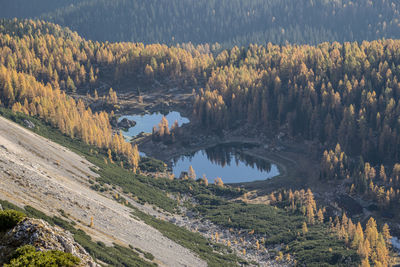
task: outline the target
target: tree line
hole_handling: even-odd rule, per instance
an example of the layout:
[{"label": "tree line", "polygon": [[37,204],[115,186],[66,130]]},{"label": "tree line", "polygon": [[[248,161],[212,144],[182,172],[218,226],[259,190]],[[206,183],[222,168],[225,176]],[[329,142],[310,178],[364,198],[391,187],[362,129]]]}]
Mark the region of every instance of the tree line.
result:
[{"label": "tree line", "polygon": [[0,20],[0,63],[9,68],[32,74],[40,81],[46,83],[50,82],[64,90],[71,92],[79,91],[84,93],[93,91],[100,86],[103,82],[112,83],[118,86],[122,81],[126,81],[143,84],[152,84],[155,80],[164,81],[177,85],[195,86],[202,83],[207,77],[214,60],[208,45],[198,46],[188,45],[172,47],[159,44],[145,45],[141,43],[102,43],[83,39],[78,34],[54,24],[42,21],[24,20]]},{"label": "tree line", "polygon": [[136,0],[87,0],[83,1],[69,0],[50,1],[46,0],[37,0],[34,4],[26,0],[18,0],[3,3],[0,16],[8,18],[16,17],[21,18],[38,18],[53,22],[70,28],[87,38],[99,41],[129,41],[133,42],[175,44],[191,42],[195,44],[214,43],[219,43],[226,47],[247,45],[251,43],[264,44],[268,42],[283,44],[287,42],[301,44],[316,44],[326,41],[354,41],[371,40],[383,38],[395,38],[400,36],[399,17],[399,3],[394,0],[359,0],[327,1],[305,0],[294,1],[288,0],[255,0],[251,1],[241,0],[201,0],[197,1],[183,0],[150,0],[145,2]]}]

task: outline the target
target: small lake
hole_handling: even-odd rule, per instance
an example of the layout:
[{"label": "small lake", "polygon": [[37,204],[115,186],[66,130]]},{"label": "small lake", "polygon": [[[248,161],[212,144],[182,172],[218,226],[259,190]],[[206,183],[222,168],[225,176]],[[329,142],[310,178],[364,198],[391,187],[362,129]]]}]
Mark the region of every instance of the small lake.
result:
[{"label": "small lake", "polygon": [[[121,116],[118,121],[120,121],[125,118],[132,120],[136,122],[135,126],[128,129],[128,131],[122,131],[123,135],[127,137],[134,137],[142,132],[147,133],[152,133],[153,127],[159,124],[161,120],[164,115],[158,112],[156,113],[139,115],[135,115]],[[186,123],[189,123],[189,119],[185,117],[182,117],[180,113],[175,111],[164,114],[169,123],[170,128],[177,119],[179,126]]]},{"label": "small lake", "polygon": [[392,237],[391,240],[392,245],[399,254],[400,256],[400,242],[398,238],[396,237]]},{"label": "small lake", "polygon": [[245,154],[244,151],[255,146],[248,144],[240,144],[230,143],[228,144],[223,144],[202,150],[196,152],[190,155],[186,155],[175,158],[172,165],[173,172],[176,177],[179,177],[182,171],[188,171],[190,164],[195,171],[198,178],[201,178],[205,174],[211,184],[213,183],[215,178],[220,177],[224,183],[234,183],[249,182],[269,179],[280,174],[276,165],[259,158]]}]

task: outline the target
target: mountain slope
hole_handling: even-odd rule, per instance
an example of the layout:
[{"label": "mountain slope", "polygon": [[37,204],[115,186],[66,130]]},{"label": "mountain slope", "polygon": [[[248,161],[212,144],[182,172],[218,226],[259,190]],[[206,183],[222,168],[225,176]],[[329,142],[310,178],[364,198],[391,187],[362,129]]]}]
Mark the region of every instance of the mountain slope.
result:
[{"label": "mountain slope", "polygon": [[50,0],[38,0],[34,1],[18,0],[12,1],[0,1],[2,7],[0,10],[0,16],[4,18],[25,17],[34,17],[39,16],[45,12],[49,12],[54,10],[60,8],[73,4],[79,3],[79,0],[60,0],[56,1]]},{"label": "mountain slope", "polygon": [[[173,44],[185,42],[200,43],[213,43],[218,42],[228,46],[255,43],[262,44],[269,42],[282,44],[286,42],[297,43],[317,44],[325,41],[359,41],[383,38],[395,38],[400,36],[399,17],[399,6],[398,1],[391,0],[387,1],[349,0],[338,1],[306,0],[293,1],[289,0],[223,0],[219,1],[209,0],[192,1],[188,0],[150,0],[146,1],[130,0],[96,0],[76,1],[70,0],[56,1],[40,0],[32,7],[31,1],[19,0],[6,3],[0,17],[39,18],[54,22],[77,31],[86,38],[102,41],[129,41],[149,43],[160,43]],[[39,12],[37,7],[41,7],[43,11]]]},{"label": "mountain slope", "polygon": [[[109,244],[113,242],[125,244],[131,244],[153,254],[160,265],[165,266],[206,266],[205,262],[201,260],[191,252],[163,236],[160,232],[140,221],[130,216],[130,209],[89,189],[88,177],[97,177],[89,168],[94,167],[84,159],[67,149],[35,134],[12,122],[0,117],[0,167],[0,199],[6,199],[21,205],[30,205],[51,214],[58,214],[60,209],[64,210],[70,217],[82,222],[80,226],[97,239]],[[94,220],[94,228],[86,227],[92,216]]]}]

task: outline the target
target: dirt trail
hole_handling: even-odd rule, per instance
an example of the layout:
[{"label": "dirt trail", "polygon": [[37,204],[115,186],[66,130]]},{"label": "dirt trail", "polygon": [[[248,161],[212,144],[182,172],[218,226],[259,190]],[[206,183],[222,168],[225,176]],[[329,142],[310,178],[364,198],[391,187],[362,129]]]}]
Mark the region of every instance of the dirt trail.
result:
[{"label": "dirt trail", "polygon": [[[175,243],[164,236],[157,230],[130,216],[130,209],[89,189],[88,178],[98,176],[89,169],[94,166],[78,155],[63,147],[33,133],[14,123],[0,117],[0,198],[5,199],[20,205],[30,205],[51,215],[59,215],[58,209],[62,209],[74,219],[83,222],[80,226],[90,233],[95,240],[100,240],[108,244],[115,242],[125,244],[130,244],[154,255],[157,263],[163,266],[206,266],[207,264],[187,249]],[[94,228],[87,228],[91,217],[94,217]]]}]

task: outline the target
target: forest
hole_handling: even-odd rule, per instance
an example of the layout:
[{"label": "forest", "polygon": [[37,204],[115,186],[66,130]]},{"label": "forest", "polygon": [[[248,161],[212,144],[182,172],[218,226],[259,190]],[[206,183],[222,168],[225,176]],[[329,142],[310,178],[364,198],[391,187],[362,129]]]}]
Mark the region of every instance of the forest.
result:
[{"label": "forest", "polygon": [[[184,46],[170,47],[158,44],[146,45],[139,43],[102,43],[84,40],[78,35],[56,25],[37,21],[3,20],[0,29],[0,50],[4,91],[2,102],[16,110],[37,114],[41,110],[35,105],[38,92],[32,92],[20,84],[28,83],[23,79],[33,79],[54,89],[58,97],[67,97],[64,92],[91,93],[104,80],[115,85],[115,91],[119,90],[118,84],[122,80],[138,83],[152,84],[156,80],[185,87],[190,92],[192,87],[197,88],[193,113],[201,124],[215,130],[229,129],[238,124],[249,124],[263,132],[284,127],[292,138],[319,141],[327,152],[321,154],[321,179],[351,179],[358,192],[379,199],[383,191],[386,198],[393,199],[385,204],[394,207],[399,200],[398,168],[400,141],[399,135],[400,127],[397,119],[400,114],[399,103],[400,85],[399,78],[400,42],[395,40],[382,40],[358,43],[324,43],[317,46],[299,45],[251,45],[247,48],[235,48],[224,50],[214,57],[207,46]],[[95,143],[101,146],[119,147],[124,152],[120,145],[111,145],[110,140],[95,141],[95,130],[85,133],[79,131],[88,131],[87,127],[78,128],[68,125],[67,117],[61,116],[66,122],[57,125],[72,136],[79,134],[90,144]],[[115,103],[116,95],[112,90],[104,93],[108,102]],[[365,166],[370,166],[376,174],[380,168],[382,174],[375,175]],[[83,104],[75,103],[78,109],[84,109]],[[106,130],[110,126],[100,128]]]},{"label": "forest", "polygon": [[[380,210],[394,214],[397,210],[400,199],[400,137],[400,103],[400,41],[391,39],[356,42],[324,42],[317,45],[278,44],[253,45],[223,49],[215,46],[186,44],[170,46],[163,44],[144,44],[148,42],[168,42],[162,33],[154,33],[159,39],[145,35],[142,40],[121,36],[114,38],[141,41],[145,43],[120,42],[115,43],[87,40],[67,28],[39,20],[2,19],[0,25],[0,104],[14,112],[41,119],[71,139],[78,139],[86,145],[95,147],[104,158],[105,165],[121,162],[121,167],[136,175],[140,170],[139,148],[125,141],[122,135],[114,132],[110,123],[114,111],[93,111],[76,95],[87,95],[95,101],[103,101],[115,108],[118,101],[118,93],[145,85],[147,89],[157,82],[169,87],[180,86],[188,93],[192,92],[194,101],[192,112],[195,122],[214,132],[229,131],[246,124],[260,132],[277,132],[283,128],[290,137],[299,141],[310,140],[316,142],[322,147],[320,155],[320,179],[328,181],[347,181],[346,189],[349,194],[376,203]],[[387,225],[378,225],[372,217],[363,229],[361,223],[354,223],[344,214],[333,219],[325,217],[323,207],[317,205],[311,190],[280,190],[269,194],[268,205],[248,207],[249,219],[244,223],[236,216],[244,211],[242,205],[222,198],[223,192],[233,190],[218,181],[214,186],[216,198],[203,193],[209,181],[162,182],[155,180],[145,182],[156,187],[166,183],[171,191],[191,190],[201,204],[197,211],[215,223],[237,228],[244,224],[256,232],[270,235],[272,240],[293,242],[292,253],[298,244],[307,240],[308,227],[313,234],[329,233],[339,238],[339,246],[357,254],[357,261],[368,267],[370,262],[377,266],[388,266],[390,231]],[[355,37],[357,23],[345,22],[356,27],[342,36],[341,41],[391,37],[399,28],[393,15],[393,21],[375,22],[371,35]],[[275,236],[259,223],[276,213],[282,221],[293,219],[289,227],[302,230],[282,236]],[[372,2],[364,1],[350,3],[306,1],[310,6],[337,4],[339,13],[354,12],[360,5],[371,6]],[[90,0],[56,12],[83,12],[92,5]],[[171,134],[165,121],[154,129],[155,140]],[[395,3],[388,1],[372,3],[383,9],[379,12],[393,12]],[[220,10],[234,9],[236,1],[218,3],[227,6]],[[95,89],[106,82],[114,87],[99,92]],[[129,10],[121,6],[128,1],[116,1],[114,7]],[[122,81],[129,81],[131,89],[122,88]],[[231,44],[238,37],[224,36]],[[367,16],[371,19],[387,18],[391,16]],[[249,19],[244,25],[260,24]],[[124,172],[121,184],[128,185]],[[294,43],[303,43],[302,39],[292,39]],[[185,36],[175,42],[186,42]],[[262,5],[257,0],[249,3]],[[253,10],[264,10],[256,5]],[[97,41],[104,38],[93,36]],[[285,42],[271,38],[277,43]],[[52,15],[62,20],[61,15]],[[86,37],[84,29],[79,31]],[[155,12],[155,17],[163,18]],[[108,36],[104,39],[115,40]]]},{"label": "forest", "polygon": [[[399,96],[398,69],[400,42],[395,40],[381,40],[359,44],[355,43],[325,43],[316,47],[308,46],[253,46],[241,51],[232,49],[229,54],[226,50],[215,58],[223,62],[220,67],[215,67],[204,89],[201,89],[196,99],[194,111],[199,120],[209,127],[229,127],[239,120],[243,124],[248,123],[267,130],[285,127],[291,136],[320,142],[328,150],[323,157],[321,178],[334,179],[353,179],[359,192],[377,195],[381,191],[394,201],[391,206],[395,207],[399,199],[397,166],[399,146],[398,101]],[[374,175],[368,166],[381,166],[382,175]],[[231,61],[232,56],[236,61]]]},{"label": "forest", "polygon": [[277,44],[291,43],[296,44],[318,44],[322,42],[337,42],[372,40],[384,38],[394,38],[400,34],[399,2],[392,0],[351,0],[326,1],[322,0],[256,0],[252,1],[240,0],[231,0],[213,1],[208,0],[192,1],[187,0],[137,1],[117,0],[113,1],[99,0],[87,0],[83,1],[69,0],[52,1],[46,0],[31,1],[18,0],[2,2],[3,8],[0,12],[0,17],[11,18],[38,18],[53,22],[77,31],[85,38],[100,41],[127,41],[134,42],[172,44],[191,43],[195,44],[218,43],[225,47],[246,46],[252,43],[263,44],[270,42]]}]

